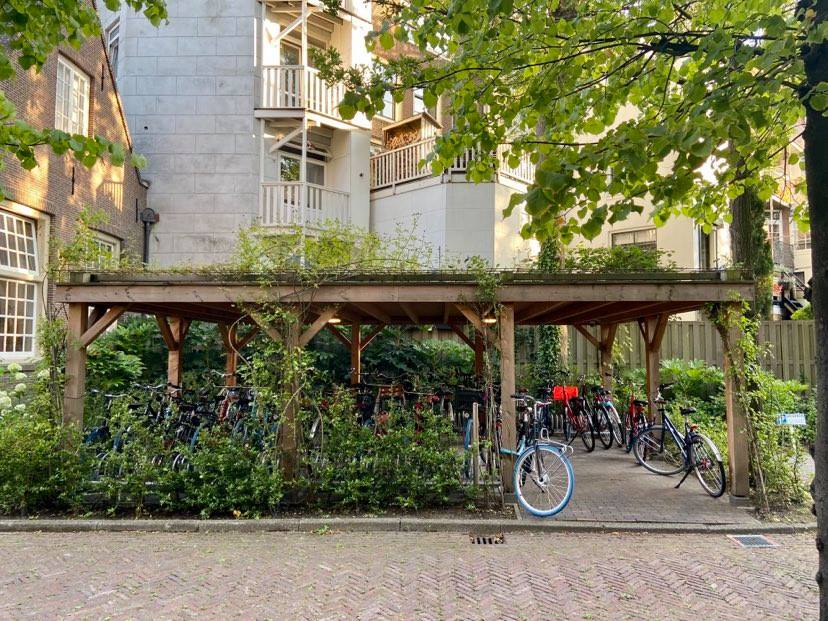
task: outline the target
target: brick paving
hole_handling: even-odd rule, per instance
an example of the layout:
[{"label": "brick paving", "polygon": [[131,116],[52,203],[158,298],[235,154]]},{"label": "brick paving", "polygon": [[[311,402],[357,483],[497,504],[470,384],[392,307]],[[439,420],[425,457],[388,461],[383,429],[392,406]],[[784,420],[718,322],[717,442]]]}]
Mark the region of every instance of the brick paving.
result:
[{"label": "brick paving", "polygon": [[634,456],[614,447],[606,451],[599,444],[592,453],[586,453],[580,440],[576,439],[573,445],[575,452],[573,457],[576,485],[573,497],[566,509],[556,517],[563,521],[582,521],[589,520],[623,522],[638,522],[728,524],[756,525],[760,523],[749,511],[732,505],[727,494],[717,499],[710,497],[701,487],[693,474],[678,489],[674,489],[681,475],[666,477],[653,474],[638,465]]},{"label": "brick paving", "polygon": [[508,535],[504,545],[472,546],[462,534],[215,534],[79,533],[71,534],[0,534],[0,619],[527,619],[658,620],[816,619],[817,593],[813,578],[817,560],[812,535],[774,536],[779,548],[743,550],[722,535],[577,534]]}]

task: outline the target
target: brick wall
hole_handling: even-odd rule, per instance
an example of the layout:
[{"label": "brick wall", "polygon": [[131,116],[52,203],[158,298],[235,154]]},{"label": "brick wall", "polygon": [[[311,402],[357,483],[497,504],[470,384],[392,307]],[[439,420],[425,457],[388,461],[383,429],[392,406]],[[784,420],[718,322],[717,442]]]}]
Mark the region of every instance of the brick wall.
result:
[{"label": "brick wall", "polygon": [[[31,171],[24,170],[15,159],[7,158],[4,168],[0,171],[0,181],[7,199],[47,214],[50,219],[51,247],[55,239],[70,241],[74,235],[75,223],[81,209],[87,205],[104,211],[109,215],[109,223],[101,227],[101,231],[120,240],[122,251],[141,256],[142,242],[142,227],[135,215],[146,206],[146,190],[140,183],[139,173],[132,166],[117,167],[102,160],[89,170],[70,155],[57,156],[46,146],[37,148],[38,166]],[[102,39],[95,37],[89,39],[78,49],[66,47],[51,55],[40,72],[19,70],[14,79],[0,82],[0,87],[17,109],[17,117],[39,128],[55,127],[55,96],[58,56],[62,55],[86,73],[90,81],[89,132],[120,143],[129,148],[131,143],[109,67]]]}]

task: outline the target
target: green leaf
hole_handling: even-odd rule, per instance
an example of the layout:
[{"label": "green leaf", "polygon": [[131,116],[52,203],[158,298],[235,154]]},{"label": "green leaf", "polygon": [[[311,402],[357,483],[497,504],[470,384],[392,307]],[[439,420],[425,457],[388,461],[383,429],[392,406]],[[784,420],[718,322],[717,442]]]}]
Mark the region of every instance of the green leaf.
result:
[{"label": "green leaf", "polygon": [[380,44],[384,49],[389,50],[394,47],[394,37],[391,32],[385,31],[380,34],[379,39]]}]

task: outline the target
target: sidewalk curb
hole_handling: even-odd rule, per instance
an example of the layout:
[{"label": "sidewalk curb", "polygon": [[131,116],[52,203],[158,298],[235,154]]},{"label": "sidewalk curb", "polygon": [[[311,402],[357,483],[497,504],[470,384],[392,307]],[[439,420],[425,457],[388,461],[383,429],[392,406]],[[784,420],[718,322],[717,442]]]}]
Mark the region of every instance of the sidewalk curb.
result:
[{"label": "sidewalk curb", "polygon": [[0,533],[70,533],[93,532],[204,533],[325,532],[385,533],[390,532],[421,533],[579,533],[646,533],[655,532],[673,534],[791,534],[815,531],[817,523],[719,524],[689,523],[613,522],[514,520],[477,520],[410,518],[280,518],[255,520],[217,520],[173,519],[169,520],[81,519],[10,519],[0,520]]}]

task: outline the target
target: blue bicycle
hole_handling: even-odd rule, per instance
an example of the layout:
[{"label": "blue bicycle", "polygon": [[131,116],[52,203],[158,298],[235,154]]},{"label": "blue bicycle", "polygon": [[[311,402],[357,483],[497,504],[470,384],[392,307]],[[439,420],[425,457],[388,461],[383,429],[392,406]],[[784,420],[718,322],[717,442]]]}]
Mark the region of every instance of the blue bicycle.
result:
[{"label": "blue bicycle", "polygon": [[573,451],[571,446],[552,441],[548,437],[548,432],[542,424],[543,412],[552,402],[541,402],[523,393],[510,396],[517,401],[521,422],[521,431],[518,446],[514,451],[501,446],[499,450],[500,454],[514,457],[513,485],[518,503],[530,514],[540,517],[551,517],[563,510],[571,499],[575,485],[574,471],[569,457]]}]

